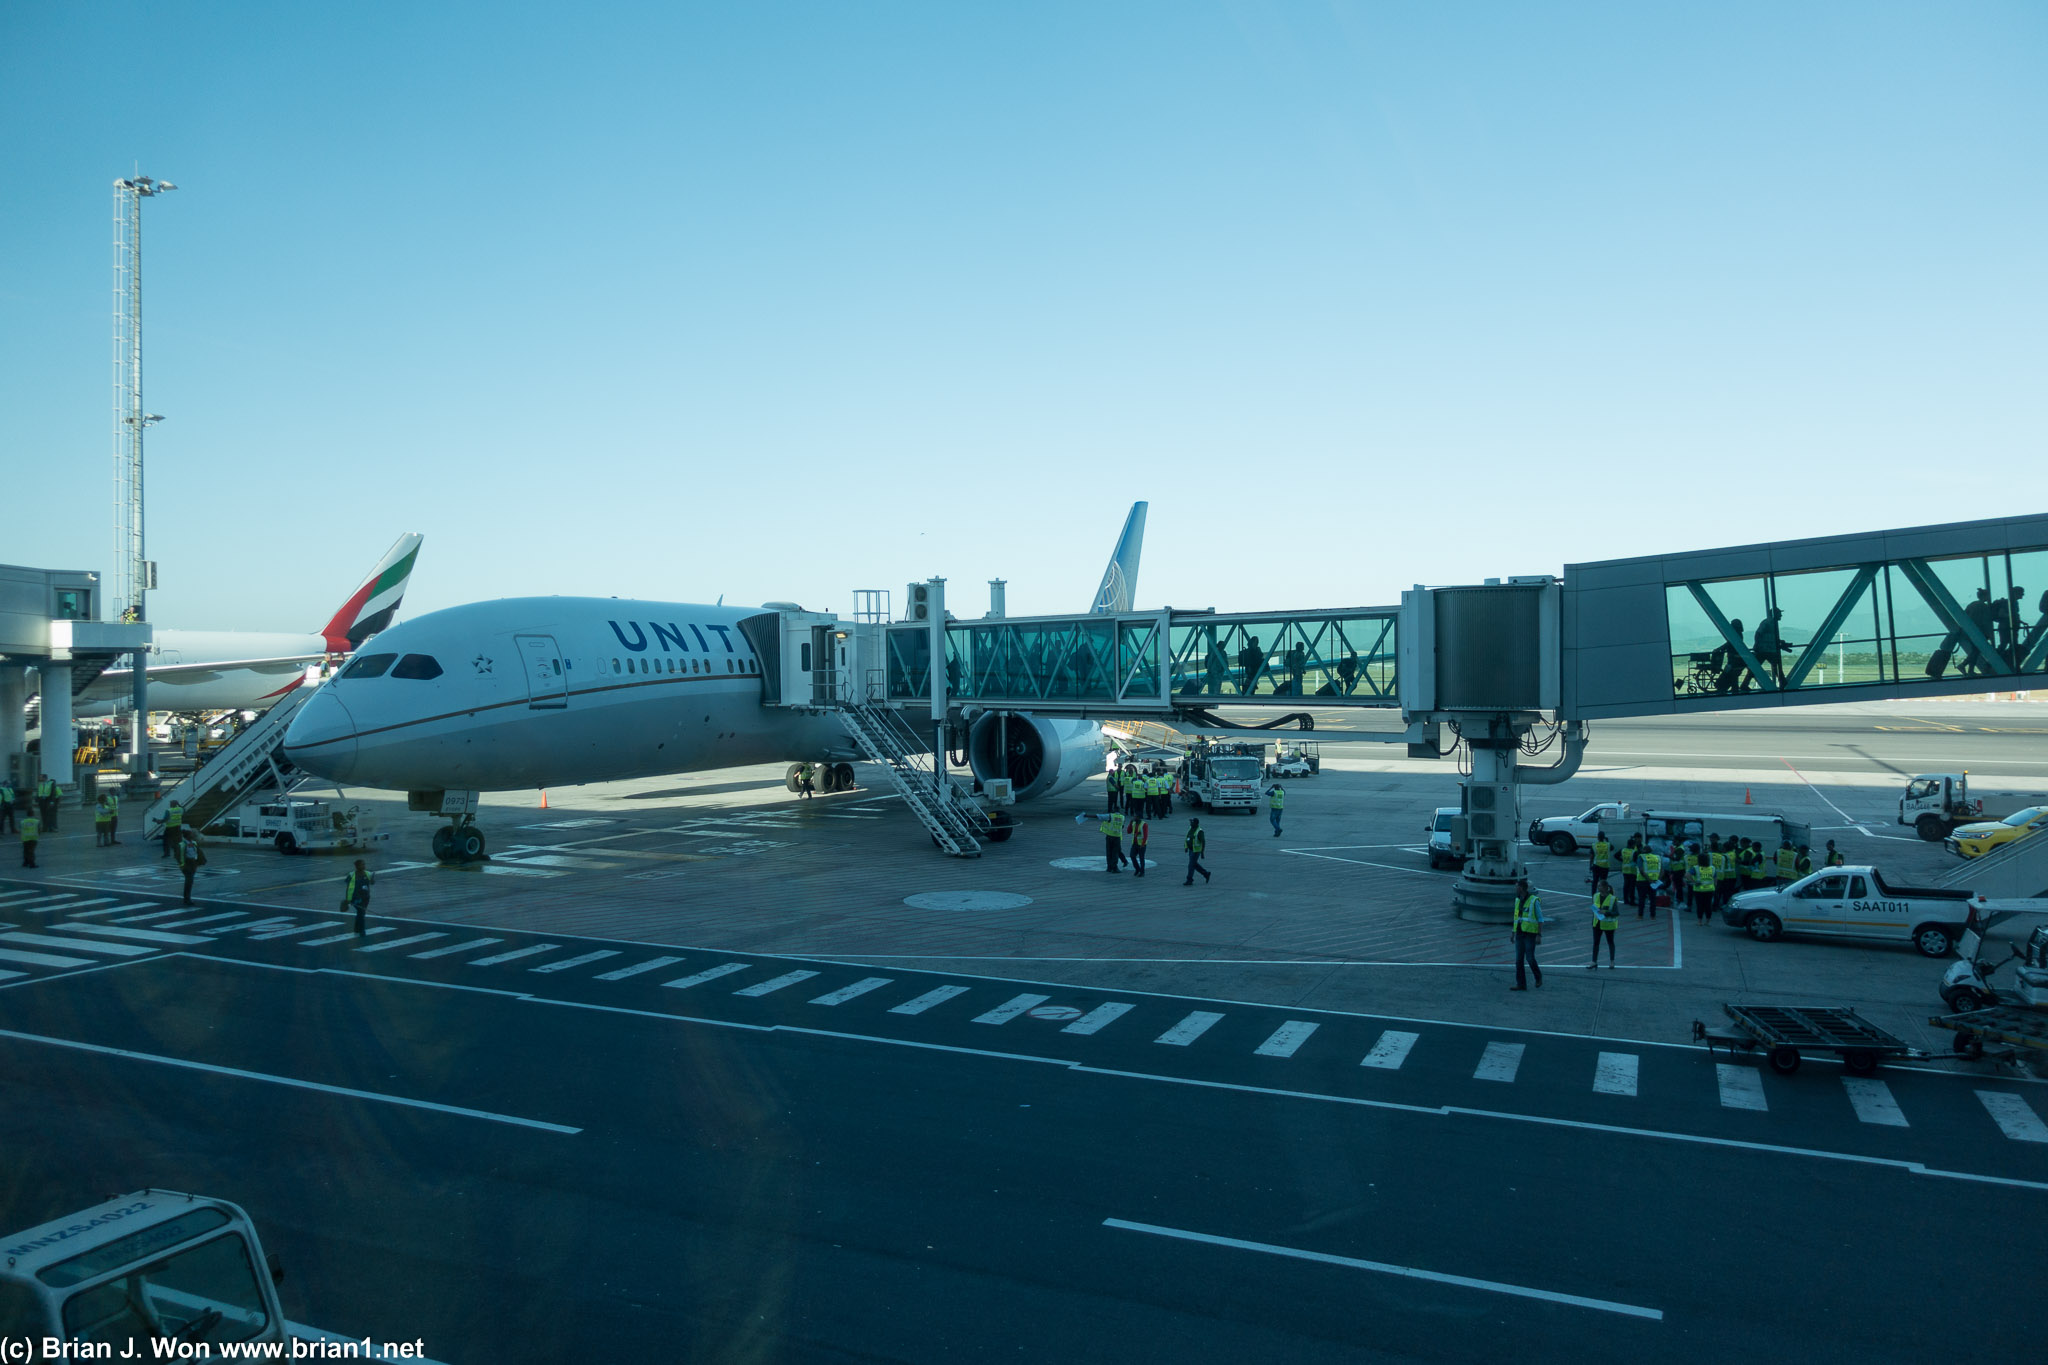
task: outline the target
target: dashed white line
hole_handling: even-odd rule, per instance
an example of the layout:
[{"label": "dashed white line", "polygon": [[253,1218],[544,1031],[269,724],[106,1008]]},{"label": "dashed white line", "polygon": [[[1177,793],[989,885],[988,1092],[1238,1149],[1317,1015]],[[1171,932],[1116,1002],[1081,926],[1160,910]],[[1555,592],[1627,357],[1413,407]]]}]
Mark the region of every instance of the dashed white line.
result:
[{"label": "dashed white line", "polygon": [[1361,1066],[1392,1070],[1401,1068],[1420,1034],[1414,1032],[1395,1030],[1385,1030],[1380,1036],[1373,1047],[1361,1062]]},{"label": "dashed white line", "polygon": [[1864,1077],[1846,1076],[1841,1078],[1859,1122],[1881,1126],[1908,1127],[1907,1121],[1886,1084],[1879,1080]]},{"label": "dashed white line", "polygon": [[1285,1058],[1290,1058],[1320,1026],[1312,1021],[1289,1020],[1276,1029],[1255,1051],[1255,1055]]},{"label": "dashed white line", "polygon": [[785,973],[772,979],[735,990],[733,994],[745,997],[757,998],[820,975],[817,971],[797,970]]},{"label": "dashed white line", "polygon": [[268,940],[294,936],[301,934],[331,927],[332,921],[320,921],[310,924],[289,928],[281,928],[268,931],[251,933],[249,938],[253,941]]},{"label": "dashed white line", "polygon": [[920,1014],[942,1003],[968,992],[968,986],[948,985],[936,988],[900,1005],[891,1008],[889,1012],[893,1014],[912,1015]]},{"label": "dashed white line", "polygon": [[475,939],[420,952],[409,954],[412,959],[433,959],[488,946],[504,941],[499,937],[481,937]]},{"label": "dashed white line", "polygon": [[1597,1093],[1635,1097],[1638,1093],[1639,1056],[1635,1054],[1601,1051],[1598,1056],[1592,1089]]},{"label": "dashed white line", "polygon": [[220,936],[235,933],[247,932],[254,933],[266,930],[283,928],[294,922],[288,917],[279,916],[238,925],[222,926],[207,930],[208,935]]},{"label": "dashed white line", "polygon": [[223,912],[214,914],[168,922],[159,926],[165,929],[181,928],[230,919],[246,918],[249,912]]},{"label": "dashed white line", "polygon": [[305,940],[298,946],[320,946],[359,937],[370,937],[395,932],[395,926],[380,926],[381,927],[367,929],[363,935],[357,935],[351,930],[316,939]]},{"label": "dashed white line", "polygon": [[1759,1072],[1750,1067],[1727,1063],[1717,1063],[1716,1069],[1720,1100],[1723,1107],[1756,1111],[1768,1111],[1768,1106]]},{"label": "dashed white line", "polygon": [[1099,1006],[1063,1028],[1062,1033],[1093,1035],[1136,1007],[1132,1003],[1110,1002]]},{"label": "dashed white line", "polygon": [[1191,1012],[1170,1029],[1155,1039],[1155,1043],[1173,1046],[1188,1046],[1224,1017],[1222,1013],[1197,1010]]},{"label": "dashed white line", "polygon": [[437,931],[417,934],[394,940],[387,940],[365,945],[355,951],[361,952],[381,952],[447,937],[446,933]]},{"label": "dashed white line", "polygon": [[1979,1099],[2006,1137],[2012,1140],[2048,1144],[2048,1125],[2031,1108],[2023,1096],[2011,1092],[1981,1091],[1976,1092]]},{"label": "dashed white line", "polygon": [[614,956],[620,955],[620,950],[599,950],[573,958],[534,967],[528,970],[539,973],[546,973],[560,971],[598,961]]},{"label": "dashed white line", "polygon": [[1511,1084],[1516,1078],[1525,1048],[1524,1044],[1494,1041],[1487,1044],[1473,1075],[1473,1079]]},{"label": "dashed white line", "polygon": [[[149,908],[154,902],[134,902],[123,905],[117,905],[95,910],[80,911],[74,917],[79,918],[94,918],[115,915],[122,915],[127,912]],[[128,922],[124,920],[115,922]]]},{"label": "dashed white line", "polygon": [[127,917],[113,922],[120,923],[142,923],[187,913],[183,906],[171,909],[155,911],[151,913]]},{"label": "dashed white line", "polygon": [[1002,1025],[1028,1010],[1046,1002],[1051,997],[1041,994],[1021,994],[1001,1005],[974,1018],[972,1022],[989,1025]]},{"label": "dashed white line", "polygon": [[487,957],[470,961],[466,965],[477,967],[495,965],[557,950],[561,945],[549,943],[536,944]]},{"label": "dashed white line", "polygon": [[665,988],[687,989],[748,968],[754,964],[747,962],[729,962],[686,977],[661,983]]},{"label": "dashed white line", "polygon": [[676,956],[661,956],[624,968],[599,975],[593,979],[600,981],[618,981],[685,960]]},{"label": "dashed white line", "polygon": [[810,1003],[820,1005],[835,1006],[891,983],[892,978],[876,977],[868,977],[814,999]]}]

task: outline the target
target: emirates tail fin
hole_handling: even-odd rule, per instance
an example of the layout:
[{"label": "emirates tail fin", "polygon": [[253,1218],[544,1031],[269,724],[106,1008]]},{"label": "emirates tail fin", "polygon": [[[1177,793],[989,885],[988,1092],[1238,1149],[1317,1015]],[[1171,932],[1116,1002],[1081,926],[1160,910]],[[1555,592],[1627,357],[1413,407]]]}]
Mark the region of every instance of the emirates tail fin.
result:
[{"label": "emirates tail fin", "polygon": [[402,535],[362,583],[320,631],[331,653],[345,654],[390,624],[401,602],[423,538],[418,532]]}]

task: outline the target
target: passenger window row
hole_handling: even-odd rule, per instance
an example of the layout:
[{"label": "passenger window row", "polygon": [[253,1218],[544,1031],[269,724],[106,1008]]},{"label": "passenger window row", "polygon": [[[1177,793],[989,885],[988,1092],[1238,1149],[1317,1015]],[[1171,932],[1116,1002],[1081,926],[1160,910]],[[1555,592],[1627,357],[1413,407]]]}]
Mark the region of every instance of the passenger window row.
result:
[{"label": "passenger window row", "polygon": [[[680,660],[673,657],[641,658],[637,659],[613,657],[610,662],[613,674],[693,674],[714,672],[710,662],[696,659]],[[759,670],[753,660],[726,661],[726,673],[731,674],[756,674]]]}]

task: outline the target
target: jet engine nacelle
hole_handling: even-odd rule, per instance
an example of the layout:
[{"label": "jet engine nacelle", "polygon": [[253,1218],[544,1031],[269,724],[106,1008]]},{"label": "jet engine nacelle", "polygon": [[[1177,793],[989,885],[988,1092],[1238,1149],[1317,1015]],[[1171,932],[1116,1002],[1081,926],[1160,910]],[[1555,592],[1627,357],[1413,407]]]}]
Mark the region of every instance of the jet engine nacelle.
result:
[{"label": "jet engine nacelle", "polygon": [[977,780],[1010,779],[1016,799],[1022,800],[1061,794],[1102,770],[1103,740],[1100,724],[1092,721],[1042,718],[1020,713],[987,713],[975,720],[969,730],[967,758]]}]

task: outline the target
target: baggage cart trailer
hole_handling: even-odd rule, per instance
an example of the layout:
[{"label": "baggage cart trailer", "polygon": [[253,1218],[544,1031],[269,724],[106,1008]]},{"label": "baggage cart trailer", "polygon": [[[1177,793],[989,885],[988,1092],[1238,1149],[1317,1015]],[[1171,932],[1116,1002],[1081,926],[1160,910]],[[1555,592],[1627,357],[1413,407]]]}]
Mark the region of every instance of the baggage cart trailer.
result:
[{"label": "baggage cart trailer", "polygon": [[1996,1060],[2017,1063],[2030,1049],[2048,1059],[2048,1014],[2040,1010],[2009,1006],[1999,1006],[1956,1014],[1930,1017],[1929,1024],[1955,1032],[1953,1047],[1957,1057],[1973,1060],[1986,1057],[1988,1044],[1996,1044],[2001,1050],[1990,1054]]},{"label": "baggage cart trailer", "polygon": [[1853,1008],[1826,1006],[1755,1006],[1730,1004],[1723,1007],[1733,1026],[1729,1029],[1713,1030],[1700,1021],[1694,1023],[1694,1040],[1706,1044],[1710,1051],[1722,1045],[1741,1053],[1763,1050],[1772,1069],[1785,1076],[1797,1071],[1806,1052],[1834,1052],[1849,1072],[1865,1076],[1875,1072],[1885,1058],[1925,1058],[1929,1055],[1860,1017]]}]

